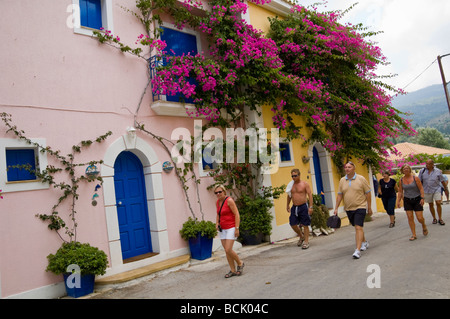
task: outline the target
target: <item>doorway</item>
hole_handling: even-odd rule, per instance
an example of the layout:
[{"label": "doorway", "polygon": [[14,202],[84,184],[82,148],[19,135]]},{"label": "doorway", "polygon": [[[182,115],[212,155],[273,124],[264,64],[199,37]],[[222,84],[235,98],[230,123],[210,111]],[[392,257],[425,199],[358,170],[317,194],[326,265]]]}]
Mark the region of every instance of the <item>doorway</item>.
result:
[{"label": "doorway", "polygon": [[122,255],[123,260],[137,256],[147,254],[152,252],[152,246],[151,241],[146,190],[142,163],[136,155],[129,151],[122,151],[118,156],[114,164],[114,181],[116,200]]}]

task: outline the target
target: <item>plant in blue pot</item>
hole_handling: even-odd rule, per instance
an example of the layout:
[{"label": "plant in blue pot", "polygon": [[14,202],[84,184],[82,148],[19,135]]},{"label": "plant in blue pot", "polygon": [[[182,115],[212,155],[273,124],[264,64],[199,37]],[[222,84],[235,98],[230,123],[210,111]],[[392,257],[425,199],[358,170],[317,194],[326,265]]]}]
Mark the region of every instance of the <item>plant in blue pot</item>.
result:
[{"label": "plant in blue pot", "polygon": [[189,242],[189,246],[191,254],[191,258],[199,260],[203,260],[212,257],[212,249],[213,239],[217,234],[217,230],[214,222],[204,220],[200,221],[191,217],[189,217],[187,221],[184,223],[180,232],[181,237]]},{"label": "plant in blue pot", "polygon": [[66,291],[68,296],[76,298],[92,293],[94,291],[95,275],[105,275],[108,262],[106,253],[96,247],[91,246],[87,243],[74,242],[64,242],[55,254],[50,254],[47,256],[48,264],[46,271],[50,271],[57,275],[63,274]]}]

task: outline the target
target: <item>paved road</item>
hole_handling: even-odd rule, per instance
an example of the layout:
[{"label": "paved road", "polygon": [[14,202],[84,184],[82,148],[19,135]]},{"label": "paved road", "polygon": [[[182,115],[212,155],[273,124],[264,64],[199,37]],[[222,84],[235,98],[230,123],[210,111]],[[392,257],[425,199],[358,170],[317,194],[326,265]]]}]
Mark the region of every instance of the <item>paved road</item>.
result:
[{"label": "paved road", "polygon": [[427,238],[422,235],[421,226],[417,227],[418,240],[409,242],[410,232],[405,213],[399,209],[396,214],[396,228],[388,228],[389,218],[384,214],[376,214],[374,220],[365,224],[366,237],[371,245],[358,261],[351,258],[354,248],[354,227],[343,227],[331,235],[312,238],[310,247],[307,251],[297,247],[295,240],[253,248],[244,247],[238,252],[245,262],[245,271],[242,276],[225,279],[224,274],[229,271],[224,257],[214,261],[199,263],[178,271],[142,281],[132,286],[107,291],[91,299],[126,299],[130,298],[149,299],[255,299],[276,299],[335,298],[348,299],[352,298],[373,299],[410,299],[423,298],[427,299],[450,298],[450,205],[444,205],[443,219],[448,223],[444,226],[431,224],[431,216],[427,206],[424,213],[429,231]]}]

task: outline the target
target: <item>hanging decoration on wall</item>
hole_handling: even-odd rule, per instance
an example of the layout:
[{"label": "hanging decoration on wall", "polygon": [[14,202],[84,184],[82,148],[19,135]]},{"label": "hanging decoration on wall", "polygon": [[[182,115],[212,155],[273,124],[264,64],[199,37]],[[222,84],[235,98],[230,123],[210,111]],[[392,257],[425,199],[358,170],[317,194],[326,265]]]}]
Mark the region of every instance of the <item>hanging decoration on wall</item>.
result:
[{"label": "hanging decoration on wall", "polygon": [[97,200],[96,202],[95,198],[100,196],[96,193],[95,193],[92,198],[92,206],[96,206],[97,204]]},{"label": "hanging decoration on wall", "polygon": [[99,172],[96,165],[93,164],[89,165],[86,169],[85,174],[90,177],[96,177],[99,173]]},{"label": "hanging decoration on wall", "polygon": [[171,172],[174,167],[172,165],[170,161],[165,161],[162,166],[163,170],[168,173]]},{"label": "hanging decoration on wall", "polygon": [[102,187],[99,185],[101,184],[97,184],[95,187],[95,192],[92,198],[92,203],[91,201],[92,206],[96,206],[97,204],[96,198],[100,196],[97,194],[97,190]]}]

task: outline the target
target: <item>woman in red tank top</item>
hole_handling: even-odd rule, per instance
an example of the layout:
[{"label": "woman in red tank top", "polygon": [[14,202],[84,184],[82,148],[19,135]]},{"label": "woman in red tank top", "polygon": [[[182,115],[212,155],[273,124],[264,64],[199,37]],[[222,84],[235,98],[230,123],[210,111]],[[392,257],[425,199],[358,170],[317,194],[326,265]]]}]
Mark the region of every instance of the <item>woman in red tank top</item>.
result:
[{"label": "woman in red tank top", "polygon": [[219,235],[226,254],[226,255],[231,271],[225,275],[225,278],[229,278],[233,276],[239,276],[243,273],[244,264],[236,253],[232,248],[235,240],[239,235],[239,229],[240,217],[235,201],[230,197],[226,196],[226,191],[224,186],[220,185],[214,189],[214,192],[217,197],[217,211],[216,226],[219,231]]}]

